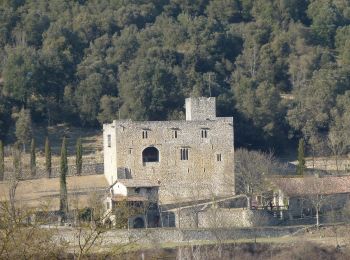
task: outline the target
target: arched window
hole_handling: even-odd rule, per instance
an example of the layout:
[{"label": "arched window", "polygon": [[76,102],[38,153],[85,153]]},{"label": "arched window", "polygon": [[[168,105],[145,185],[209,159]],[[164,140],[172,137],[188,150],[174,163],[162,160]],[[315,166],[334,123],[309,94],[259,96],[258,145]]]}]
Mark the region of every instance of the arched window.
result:
[{"label": "arched window", "polygon": [[144,163],[147,162],[159,162],[159,152],[157,148],[153,147],[148,147],[144,149],[142,153],[142,160]]}]

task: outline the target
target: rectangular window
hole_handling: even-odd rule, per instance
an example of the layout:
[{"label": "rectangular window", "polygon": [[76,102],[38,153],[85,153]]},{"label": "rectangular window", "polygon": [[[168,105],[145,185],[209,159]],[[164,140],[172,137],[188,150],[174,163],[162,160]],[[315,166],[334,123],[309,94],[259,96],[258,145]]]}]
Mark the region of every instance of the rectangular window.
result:
[{"label": "rectangular window", "polygon": [[189,155],[188,150],[188,148],[181,148],[180,151],[180,159],[183,160],[188,160]]},{"label": "rectangular window", "polygon": [[111,147],[111,135],[107,135],[107,141],[108,147]]},{"label": "rectangular window", "polygon": [[202,129],[201,132],[201,137],[203,138],[207,138],[207,133],[208,135],[207,131],[208,133],[207,129]]},{"label": "rectangular window", "polygon": [[217,160],[218,162],[222,161],[222,157],[221,154],[217,154]]},{"label": "rectangular window", "polygon": [[173,130],[173,138],[175,138],[175,140],[178,136],[178,131],[177,130]]},{"label": "rectangular window", "polygon": [[143,139],[147,139],[148,137],[148,131],[147,130],[143,130],[142,133],[142,137]]}]

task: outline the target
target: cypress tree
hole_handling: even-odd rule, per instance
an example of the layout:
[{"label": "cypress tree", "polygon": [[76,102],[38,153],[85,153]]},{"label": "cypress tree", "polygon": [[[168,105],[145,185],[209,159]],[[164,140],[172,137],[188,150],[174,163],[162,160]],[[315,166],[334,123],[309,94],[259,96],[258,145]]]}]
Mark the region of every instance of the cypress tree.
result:
[{"label": "cypress tree", "polygon": [[78,172],[76,172],[78,176],[80,176],[82,172],[82,144],[80,136],[77,140],[76,147],[76,171]]},{"label": "cypress tree", "polygon": [[67,190],[66,177],[68,170],[67,155],[67,151],[66,138],[64,137],[62,141],[61,153],[60,166],[60,213],[63,221],[65,220],[67,215],[68,209]]},{"label": "cypress tree", "polygon": [[30,168],[32,177],[34,177],[36,174],[36,145],[35,140],[33,137],[31,141],[31,145],[30,162]]},{"label": "cypress tree", "polygon": [[21,158],[22,154],[21,152],[20,143],[16,142],[12,149],[13,164],[14,176],[15,179],[18,180],[22,178],[22,163]]},{"label": "cypress tree", "polygon": [[32,135],[32,128],[31,115],[29,110],[27,109],[22,108],[20,112],[18,113],[18,117],[16,123],[15,129],[15,133],[17,140],[17,142],[21,144],[23,147],[23,151],[26,152],[26,144],[30,139]]},{"label": "cypress tree", "polygon": [[298,149],[298,157],[297,174],[300,175],[304,175],[305,165],[304,145],[304,140],[302,139],[299,140]]},{"label": "cypress tree", "polygon": [[50,138],[46,137],[45,144],[45,166],[48,178],[51,178],[52,168],[52,159],[51,148],[50,144],[49,139]]},{"label": "cypress tree", "polygon": [[5,169],[4,160],[4,146],[2,140],[0,140],[0,181],[3,181],[4,179],[4,173]]}]

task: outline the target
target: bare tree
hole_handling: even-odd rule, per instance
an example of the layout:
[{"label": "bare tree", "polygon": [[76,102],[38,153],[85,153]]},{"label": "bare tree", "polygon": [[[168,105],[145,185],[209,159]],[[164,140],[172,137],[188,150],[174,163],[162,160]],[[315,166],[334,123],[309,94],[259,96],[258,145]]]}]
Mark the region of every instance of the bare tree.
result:
[{"label": "bare tree", "polygon": [[[44,259],[59,258],[64,249],[65,245],[55,240],[56,230],[52,229],[42,229],[40,226],[40,221],[34,219],[36,212],[46,210],[42,208],[30,208],[15,195],[20,183],[19,177],[21,168],[19,167],[20,163],[16,154],[15,154],[13,169],[7,175],[9,178],[5,186],[8,191],[8,197],[1,197],[0,206],[0,259],[31,259],[42,258]],[[14,153],[17,152],[15,148]]]},{"label": "bare tree", "polygon": [[266,176],[276,173],[278,173],[278,169],[280,166],[276,159],[274,157],[272,153],[266,153],[258,151],[249,151],[245,149],[238,149],[235,153],[235,164],[236,168],[235,172],[236,176],[236,189],[237,193],[241,193],[247,195],[247,207],[251,208],[252,197],[254,194],[261,193],[266,190],[267,187]]},{"label": "bare tree", "polygon": [[325,179],[317,176],[307,176],[305,177],[304,177],[302,185],[303,185],[302,189],[304,190],[305,194],[305,199],[306,201],[311,203],[311,206],[315,209],[316,217],[316,226],[319,227],[320,223],[320,212],[322,207],[331,202],[332,198],[332,196],[326,194],[327,190],[327,182],[326,184]]},{"label": "bare tree", "polygon": [[331,151],[335,158],[336,168],[336,172],[339,173],[339,169],[341,165],[340,160],[340,156],[344,154],[349,146],[350,146],[350,141],[349,134],[344,131],[331,129],[328,135],[328,145]]}]

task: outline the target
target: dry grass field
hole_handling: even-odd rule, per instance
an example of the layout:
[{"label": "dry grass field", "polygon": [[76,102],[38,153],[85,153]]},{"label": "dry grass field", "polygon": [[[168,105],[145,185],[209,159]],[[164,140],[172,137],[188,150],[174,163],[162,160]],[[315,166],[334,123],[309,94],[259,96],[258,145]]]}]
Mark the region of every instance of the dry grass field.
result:
[{"label": "dry grass field", "polygon": [[[77,139],[80,137],[82,138],[83,152],[83,163],[103,163],[103,157],[102,131],[101,129],[85,128],[69,127],[63,124],[52,127],[35,127],[33,130],[37,148],[37,167],[44,170],[45,164],[45,159],[44,148],[46,135],[49,137],[52,151],[52,167],[59,167],[61,145],[63,136],[66,136],[67,140],[68,158],[68,165],[75,165],[75,147]],[[29,169],[30,163],[29,144],[26,147],[26,152],[22,154],[22,167],[25,169]],[[7,168],[12,169],[12,162],[10,146],[5,147],[5,156],[6,154],[5,163]]]},{"label": "dry grass field", "polygon": [[[59,178],[40,178],[42,179],[27,180],[19,182],[16,191],[16,201],[19,206],[41,208],[52,210],[58,210],[59,206],[60,180]],[[83,208],[87,206],[89,196],[93,193],[104,194],[104,193],[108,187],[108,183],[103,175],[91,175],[87,176],[75,176],[67,177],[67,186],[70,208]],[[0,201],[6,201],[9,197],[9,182],[0,182]]]}]

